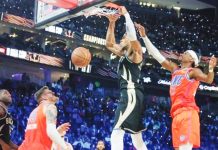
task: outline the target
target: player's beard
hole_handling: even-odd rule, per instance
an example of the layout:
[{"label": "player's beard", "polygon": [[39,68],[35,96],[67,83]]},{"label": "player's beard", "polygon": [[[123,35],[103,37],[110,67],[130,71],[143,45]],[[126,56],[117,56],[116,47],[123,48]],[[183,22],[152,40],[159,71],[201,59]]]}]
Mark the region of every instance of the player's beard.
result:
[{"label": "player's beard", "polygon": [[54,96],[53,99],[54,102],[57,103],[59,99],[58,97]]}]

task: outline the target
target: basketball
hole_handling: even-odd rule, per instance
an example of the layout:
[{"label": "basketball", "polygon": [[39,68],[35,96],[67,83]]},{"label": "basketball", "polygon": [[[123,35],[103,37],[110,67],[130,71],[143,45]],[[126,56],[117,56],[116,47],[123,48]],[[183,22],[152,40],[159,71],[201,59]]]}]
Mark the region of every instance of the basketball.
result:
[{"label": "basketball", "polygon": [[91,54],[88,49],[87,49],[83,47],[79,47],[77,48],[72,52],[71,56],[71,60],[74,65],[78,67],[85,67],[90,63],[91,59]]}]

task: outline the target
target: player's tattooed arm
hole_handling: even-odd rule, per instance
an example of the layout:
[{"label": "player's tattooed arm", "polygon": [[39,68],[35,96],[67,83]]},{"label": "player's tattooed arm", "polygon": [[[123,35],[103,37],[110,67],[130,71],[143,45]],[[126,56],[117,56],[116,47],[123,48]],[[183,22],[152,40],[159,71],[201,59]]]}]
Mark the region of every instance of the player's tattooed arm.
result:
[{"label": "player's tattooed arm", "polygon": [[55,105],[53,104],[49,104],[51,105],[46,106],[45,110],[46,120],[47,127],[46,131],[47,129],[47,134],[52,141],[54,143],[58,145],[60,145],[61,149],[67,150],[68,148],[63,138],[61,138],[61,136],[58,132],[56,128],[57,113],[57,109]]},{"label": "player's tattooed arm", "polygon": [[117,21],[118,17],[113,15],[107,15],[109,16],[105,16],[108,18],[109,22],[109,24],[106,37],[106,44],[110,46],[112,45],[110,44],[115,44],[116,43],[115,38],[115,34],[114,34],[116,19]]},{"label": "player's tattooed arm", "polygon": [[121,50],[125,47],[120,44],[117,44],[115,40],[115,26],[116,20],[120,17],[116,15],[107,15],[109,16],[105,16],[108,18],[109,22],[109,24],[106,37],[106,45],[107,49],[111,51],[113,53],[118,56],[122,56],[123,55],[121,51]]},{"label": "player's tattooed arm", "polygon": [[57,109],[55,105],[51,104],[52,105],[48,105],[46,108],[45,115],[46,115],[46,119],[47,123],[51,123],[56,124],[57,118]]}]

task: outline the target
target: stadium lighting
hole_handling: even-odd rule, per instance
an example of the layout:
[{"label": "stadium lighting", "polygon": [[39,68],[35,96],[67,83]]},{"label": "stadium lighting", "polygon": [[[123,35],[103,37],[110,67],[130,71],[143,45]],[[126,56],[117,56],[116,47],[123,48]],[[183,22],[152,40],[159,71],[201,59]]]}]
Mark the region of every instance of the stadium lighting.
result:
[{"label": "stadium lighting", "polygon": [[150,2],[148,3],[147,4],[148,7],[152,5]]},{"label": "stadium lighting", "polygon": [[180,10],[182,8],[180,7],[172,7],[176,10]]},{"label": "stadium lighting", "polygon": [[13,38],[17,37],[18,35],[15,33],[8,35]]}]

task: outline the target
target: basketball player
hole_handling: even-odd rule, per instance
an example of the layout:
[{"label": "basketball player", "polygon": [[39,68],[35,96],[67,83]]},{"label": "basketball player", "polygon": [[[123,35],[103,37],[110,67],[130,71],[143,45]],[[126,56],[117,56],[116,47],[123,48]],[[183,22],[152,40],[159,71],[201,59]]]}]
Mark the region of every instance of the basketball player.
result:
[{"label": "basketball player", "polygon": [[145,129],[142,122],[143,115],[144,109],[144,103],[143,86],[139,83],[140,77],[141,68],[143,59],[142,49],[140,44],[136,36],[136,31],[133,23],[128,12],[127,12],[126,8],[122,6],[120,9],[120,14],[124,16],[126,21],[126,33],[120,43],[121,44],[116,44],[115,39],[114,33],[115,23],[119,16],[115,15],[111,15],[107,16],[109,20],[109,25],[107,33],[106,41],[106,45],[108,49],[113,53],[120,57],[120,60],[118,68],[118,72],[120,88],[120,100],[118,104],[117,109],[115,113],[115,121],[113,129],[111,136],[111,150],[123,150],[123,139],[125,131],[131,133],[131,137],[133,142],[134,147],[138,150],[148,150],[145,144],[143,141],[141,132]]},{"label": "basketball player", "polygon": [[68,123],[62,124],[57,130],[56,127],[57,113],[57,109],[55,105],[58,99],[50,89],[46,86],[44,86],[34,94],[37,101],[40,105],[32,111],[29,117],[25,133],[25,139],[19,148],[19,150],[51,150],[52,144],[53,143],[57,144],[58,145],[63,149],[61,150],[70,150],[70,147],[66,144],[64,140],[61,136],[64,136],[69,129],[70,124]]},{"label": "basketball player", "polygon": [[10,134],[12,129],[13,123],[13,121],[9,113],[8,112],[8,106],[11,104],[12,100],[11,94],[6,90],[5,89],[1,89],[0,92],[0,150],[17,150],[18,148],[18,146],[13,143],[10,138]]},{"label": "basketball player", "polygon": [[172,131],[173,145],[176,150],[191,150],[193,147],[196,148],[200,147],[200,131],[199,114],[198,116],[199,109],[195,102],[195,95],[199,85],[200,81],[210,84],[214,81],[214,68],[217,62],[216,57],[212,56],[209,63],[209,74],[204,74],[200,69],[196,68],[199,62],[199,58],[193,50],[188,50],[184,52],[181,56],[181,65],[180,67],[176,64],[166,59],[149,40],[146,34],[144,27],[138,24],[135,24],[140,34],[143,39],[149,53],[165,68],[171,72],[172,76],[170,89],[171,105],[171,115],[173,119],[172,124]]},{"label": "basketball player", "polygon": [[99,141],[98,142],[96,148],[98,150],[105,150],[105,145],[103,141],[101,140]]}]

